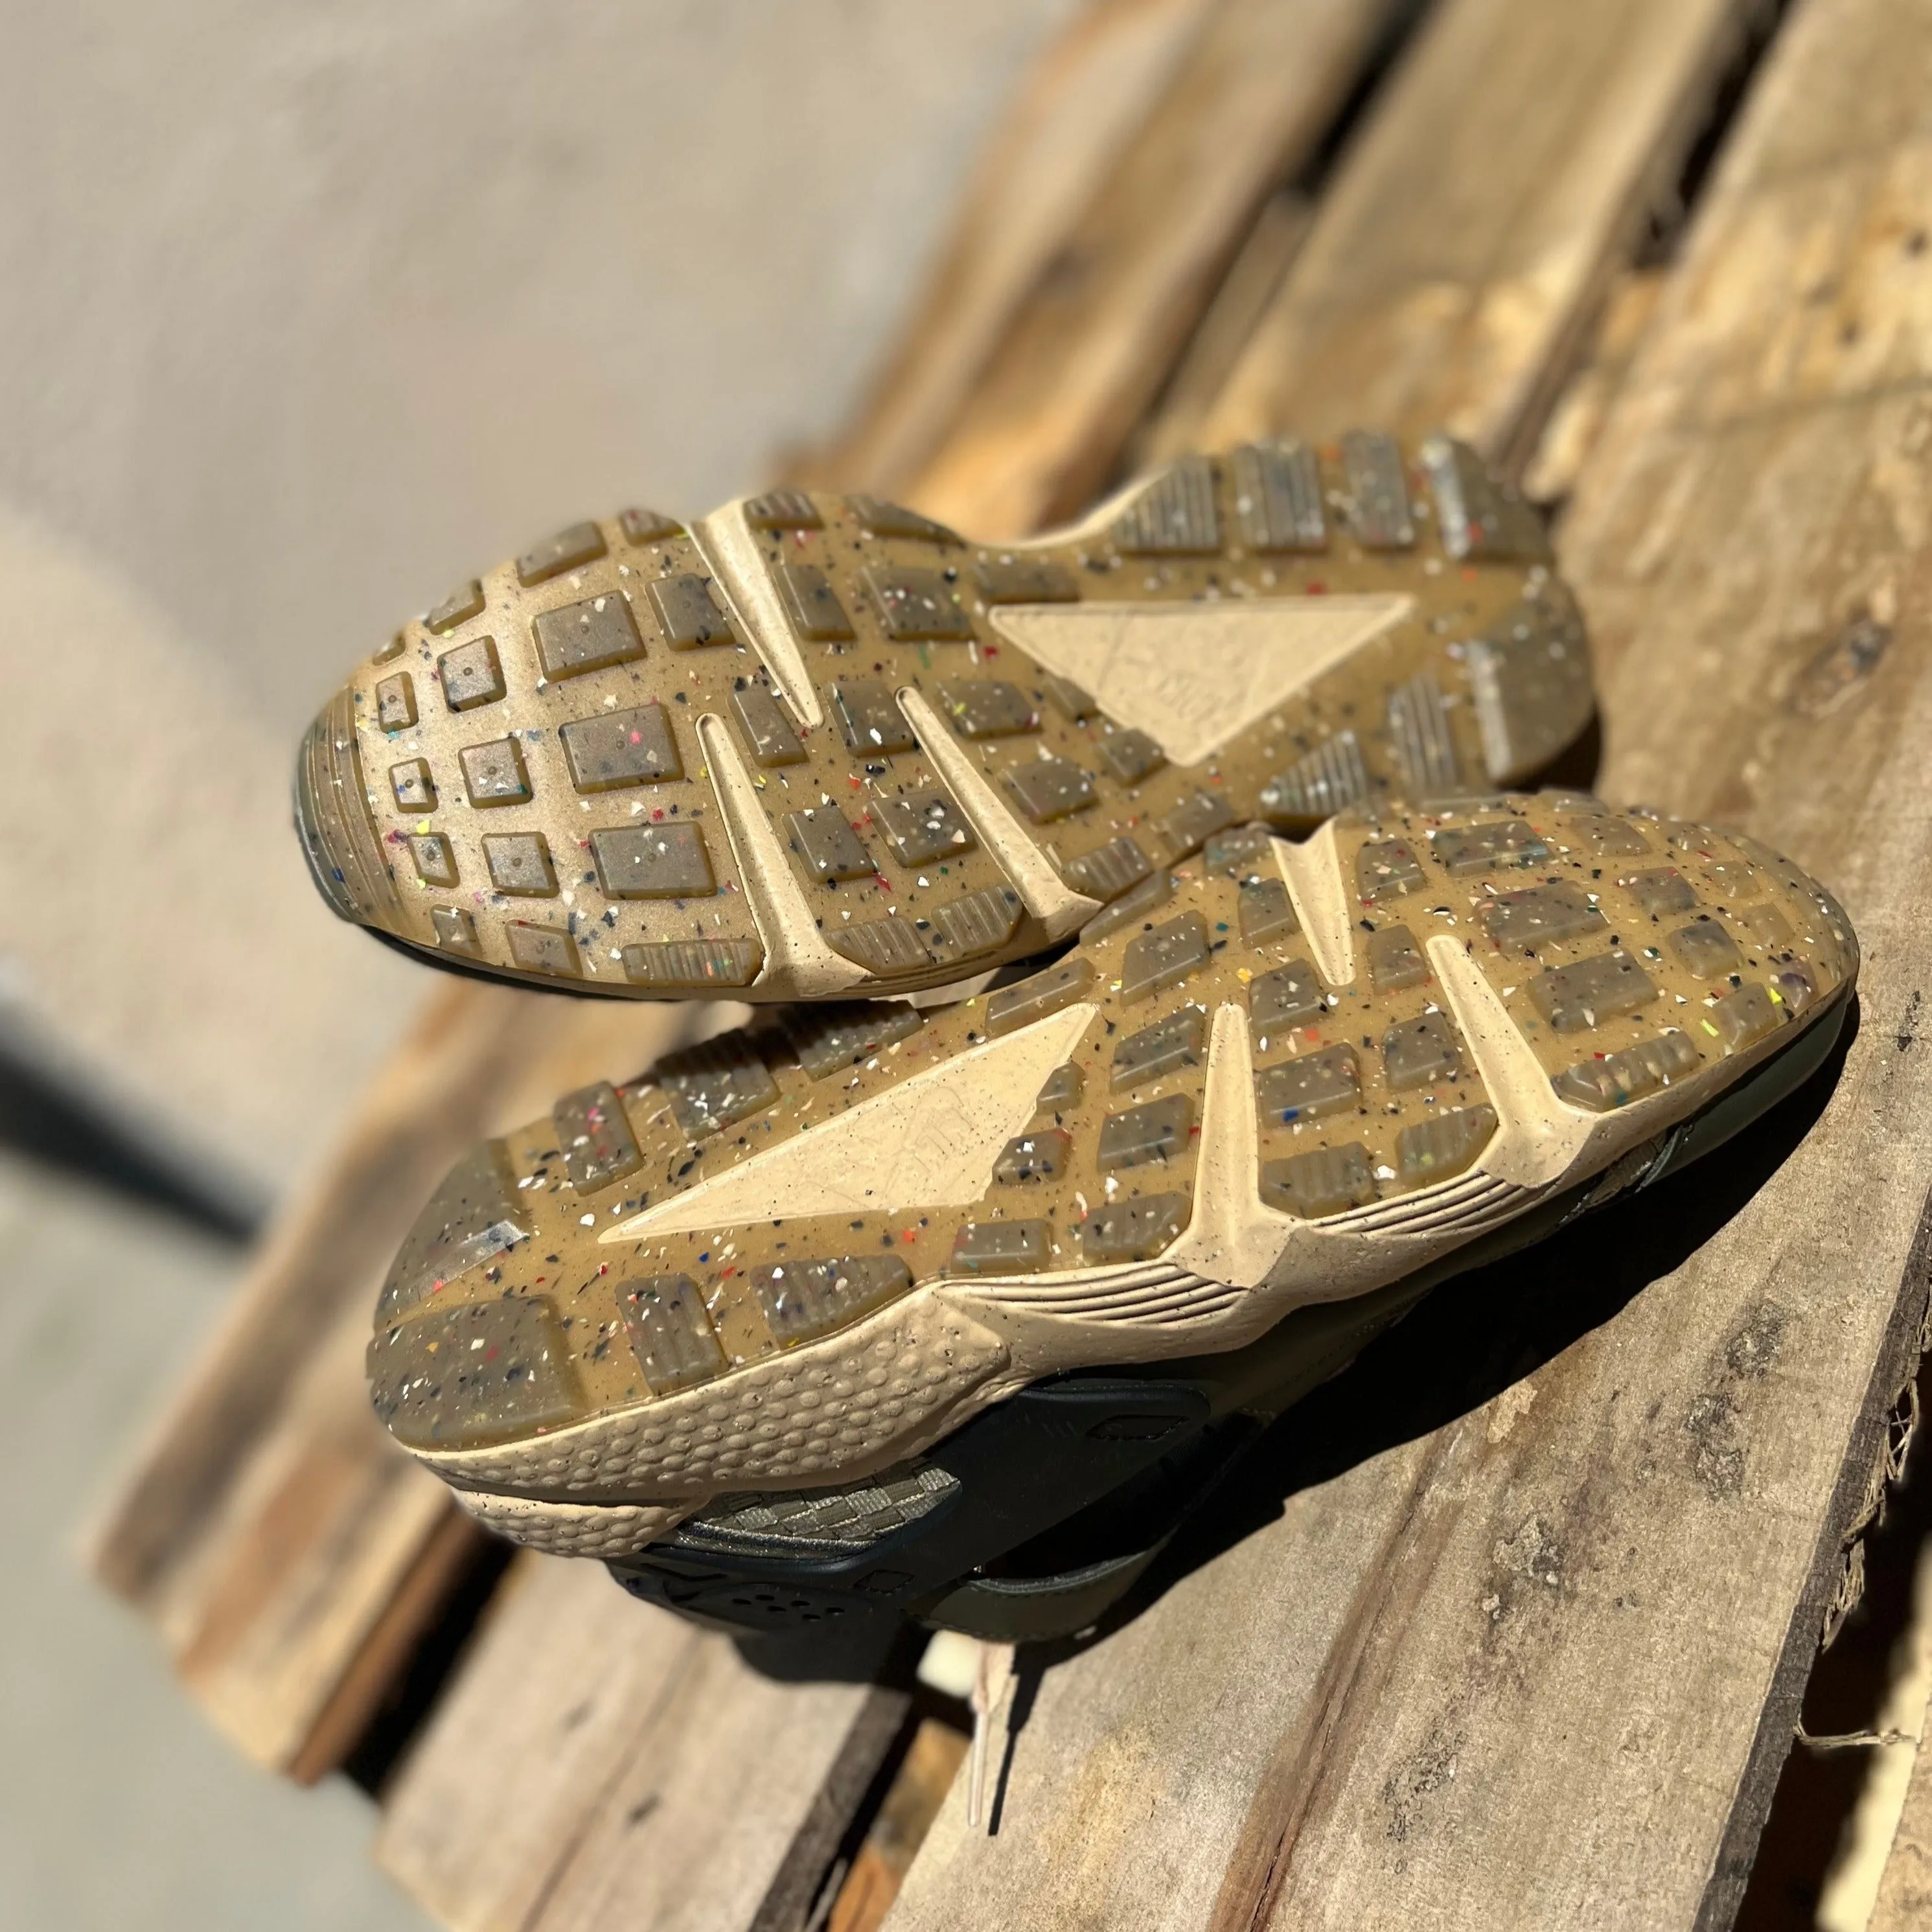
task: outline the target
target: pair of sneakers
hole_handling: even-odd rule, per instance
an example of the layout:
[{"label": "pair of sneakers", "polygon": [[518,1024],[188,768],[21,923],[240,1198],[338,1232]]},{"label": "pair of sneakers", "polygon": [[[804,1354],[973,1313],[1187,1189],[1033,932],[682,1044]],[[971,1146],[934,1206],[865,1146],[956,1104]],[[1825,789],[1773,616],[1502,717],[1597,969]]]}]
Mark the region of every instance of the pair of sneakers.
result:
[{"label": "pair of sneakers", "polygon": [[634,1592],[728,1628],[808,1625],[897,1614],[1004,1641],[1072,1631],[1117,1600],[1262,1426],[1447,1275],[1479,1265],[1707,1152],[1816,1068],[1844,1018],[1858,956],[1850,923],[1820,886],[1748,838],[1532,784],[1587,731],[1593,706],[1586,634],[1534,514],[1457,442],[1353,434],[1331,448],[1278,442],[1180,460],[1049,536],[985,546],[874,498],[776,490],[686,525],[644,510],[578,525],[460,589],[361,667],[312,728],[297,770],[297,824],[320,890],[338,914],[437,966],[584,996],[770,1001],[776,1012],[636,1076],[589,1086],[458,1165],[410,1232],[380,1298],[368,1370],[383,1422],[485,1524],[525,1544],[604,1559]]}]

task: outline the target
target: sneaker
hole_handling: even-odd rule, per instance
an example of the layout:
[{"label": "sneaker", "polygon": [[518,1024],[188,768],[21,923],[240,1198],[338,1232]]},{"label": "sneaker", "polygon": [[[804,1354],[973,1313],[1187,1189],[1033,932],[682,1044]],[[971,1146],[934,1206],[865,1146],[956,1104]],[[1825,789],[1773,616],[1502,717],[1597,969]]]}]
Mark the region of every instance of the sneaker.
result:
[{"label": "sneaker", "polygon": [[756,1626],[884,1609],[1008,1638],[1074,1628],[1130,1580],[1246,1429],[1333,1372],[1426,1288],[1707,1151],[1819,1065],[1845,1012],[1858,957],[1850,923],[1820,886],[1749,840],[1565,794],[1346,814],[1298,846],[1255,826],[1223,832],[1088,924],[1076,946],[1021,980],[932,1013],[891,1000],[794,1012],[665,1060],[637,1080],[567,1094],[545,1118],[478,1148],[452,1172],[406,1240],[382,1295],[368,1364],[381,1419],[485,1523],[537,1548],[612,1558],[632,1588],[702,1616]]},{"label": "sneaker", "polygon": [[318,886],[336,912],[436,964],[555,988],[634,996],[824,1000],[953,985],[1069,940],[1097,914],[1228,827],[1255,819],[1304,832],[1340,808],[1396,792],[1426,800],[1522,782],[1542,771],[1588,724],[1592,705],[1587,650],[1573,602],[1550,570],[1540,520],[1457,443],[1436,439],[1407,458],[1390,437],[1357,433],[1330,451],[1282,442],[1184,460],[1131,488],[1079,525],[1024,544],[986,547],[875,499],[782,490],[737,502],[688,527],[641,510],[576,526],[460,588],[359,668],[311,728],[296,774],[297,824]]}]

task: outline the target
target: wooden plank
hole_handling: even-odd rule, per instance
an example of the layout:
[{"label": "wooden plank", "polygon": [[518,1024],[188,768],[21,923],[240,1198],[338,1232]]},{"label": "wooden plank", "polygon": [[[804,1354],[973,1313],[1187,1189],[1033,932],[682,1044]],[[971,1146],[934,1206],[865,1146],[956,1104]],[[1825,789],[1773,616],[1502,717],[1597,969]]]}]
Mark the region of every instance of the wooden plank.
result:
[{"label": "wooden plank", "polygon": [[795,460],[792,480],[897,494],[908,490],[962,408],[1018,310],[1048,274],[1124,148],[1134,139],[1220,0],[1090,0],[1032,72],[979,167],[940,260],[896,350],[850,428],[834,446]]},{"label": "wooden plank", "polygon": [[[1283,1456],[1342,1460],[1342,1472],[1288,1495],[1280,1517],[1040,1682],[1013,1744],[997,1838],[969,1836],[955,1791],[887,1923],[894,1930],[1010,1918],[1040,1927],[1700,1926],[1730,1923],[1819,1640],[1883,1462],[1887,1414],[1916,1366],[1932,1259],[1923,1214],[1932,1172],[1932,1071],[1921,1041],[1932,812],[1922,748],[1932,728],[1932,619],[1903,592],[1932,567],[1930,268],[1920,218],[1932,172],[1932,4],[1810,0],[1786,27],[1577,500],[1568,549],[1608,668],[1609,792],[1745,824],[1840,888],[1867,944],[1862,1023],[1834,1084],[1655,1196],[1504,1270],[1445,1289],[1292,1425]],[[1362,1415],[1422,1400],[1513,1279],[1519,1322],[1561,1302],[1586,1330],[1520,1381],[1510,1365],[1447,1425],[1359,1457]],[[1882,652],[1843,645],[1853,620],[1890,627]]]},{"label": "wooden plank", "polygon": [[391,1793],[377,1848],[378,1861],[435,1917],[458,1932],[566,1932],[619,1924],[640,1932],[753,1925],[794,1932],[807,1918],[848,1819],[898,1732],[908,1699],[863,1681],[874,1653],[839,1659],[854,1682],[764,1676],[729,1640],[625,1597],[599,1564],[525,1557],[520,1582],[492,1616],[461,1678],[423,1736]]},{"label": "wooden plank", "polygon": [[1894,1836],[1880,1880],[1876,1901],[1868,1922],[1869,1932],[1918,1932],[1932,1920],[1932,1754],[1922,1732]]},{"label": "wooden plank", "polygon": [[1329,129],[1394,10],[1391,0],[1222,0],[1167,91],[1013,320],[944,436],[905,490],[922,510],[967,530],[999,535],[1024,531],[1080,508],[1102,484],[1138,418],[1160,389],[1267,195],[1300,170]]},{"label": "wooden plank", "polygon": [[414,1035],[388,1066],[314,1184],[280,1218],[212,1346],[127,1478],[93,1539],[96,1574],[158,1624],[185,1681],[232,1741],[258,1762],[315,1777],[340,1759],[385,1689],[382,1659],[399,1661],[443,1600],[471,1544],[452,1520],[446,1491],[392,1446],[369,1412],[361,1370],[370,1308],[398,1241],[444,1170],[477,1136],[539,1112],[557,1093],[616,1067],[632,1066],[730,1017],[727,1011],[560,999],[456,982],[439,992]]},{"label": "wooden plank", "polygon": [[1740,42],[1738,0],[1608,0],[1587,7],[1551,8],[1542,0],[1452,0],[1432,13],[1323,199],[1314,227],[1204,429],[1210,446],[1278,431],[1325,437],[1364,422],[1411,435],[1445,428],[1505,460],[1524,457],[1612,273],[1624,262],[1650,209],[1670,192],[1725,64]]}]

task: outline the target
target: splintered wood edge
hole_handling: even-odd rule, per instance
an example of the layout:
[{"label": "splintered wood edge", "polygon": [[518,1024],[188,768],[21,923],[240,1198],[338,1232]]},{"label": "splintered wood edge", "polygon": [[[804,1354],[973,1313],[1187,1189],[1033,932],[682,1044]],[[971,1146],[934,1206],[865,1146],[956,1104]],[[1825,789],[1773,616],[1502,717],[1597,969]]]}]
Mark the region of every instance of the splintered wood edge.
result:
[{"label": "splintered wood edge", "polygon": [[1725,1932],[1738,1911],[1783,1768],[1796,1733],[1804,1694],[1825,1636],[1827,1618],[1844,1581],[1850,1548],[1870,1521],[1888,1456],[1888,1431],[1918,1372],[1932,1309],[1932,1193],[1928,1193],[1892,1313],[1819,1534],[1809,1574],[1792,1614],[1730,1814],[1694,1924],[1696,1932]]}]

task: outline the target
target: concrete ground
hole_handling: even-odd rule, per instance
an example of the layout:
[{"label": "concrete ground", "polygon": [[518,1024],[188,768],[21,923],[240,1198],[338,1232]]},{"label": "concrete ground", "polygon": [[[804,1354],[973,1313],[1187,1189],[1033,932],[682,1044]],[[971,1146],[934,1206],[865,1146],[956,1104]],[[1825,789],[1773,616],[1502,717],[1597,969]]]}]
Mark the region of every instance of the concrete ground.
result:
[{"label": "concrete ground", "polygon": [[[827,435],[850,407],[929,263],[976,152],[1020,72],[1076,0],[416,0],[0,3],[0,654],[11,726],[0,788],[0,1128],[42,1151],[118,1134],[243,1222],[298,1181],[422,995],[425,976],[331,920],[313,896],[286,826],[286,783],[296,734],[347,664],[463,576],[568,520],[632,501],[692,513],[764,478],[781,449]],[[171,1685],[147,1631],[84,1582],[74,1553],[83,1514],[213,1320],[244,1255],[110,1194],[0,1156],[0,1923],[48,1932],[99,1928],[399,1927],[420,1922],[367,1864],[368,1808],[342,1784],[298,1793],[244,1768]]]}]

